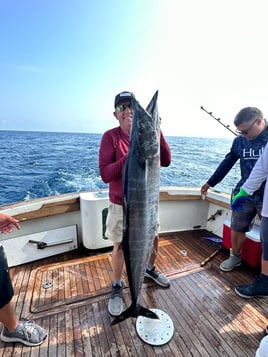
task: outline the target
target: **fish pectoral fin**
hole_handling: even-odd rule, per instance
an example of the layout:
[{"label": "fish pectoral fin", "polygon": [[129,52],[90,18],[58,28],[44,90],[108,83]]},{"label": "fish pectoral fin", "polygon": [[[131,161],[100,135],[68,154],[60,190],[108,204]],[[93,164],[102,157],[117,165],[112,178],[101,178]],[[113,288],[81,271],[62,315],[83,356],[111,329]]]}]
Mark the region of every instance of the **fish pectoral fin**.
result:
[{"label": "fish pectoral fin", "polygon": [[132,303],[131,306],[124,311],[111,322],[111,325],[114,325],[121,322],[130,317],[146,316],[147,318],[158,319],[160,318],[152,311],[138,304]]}]

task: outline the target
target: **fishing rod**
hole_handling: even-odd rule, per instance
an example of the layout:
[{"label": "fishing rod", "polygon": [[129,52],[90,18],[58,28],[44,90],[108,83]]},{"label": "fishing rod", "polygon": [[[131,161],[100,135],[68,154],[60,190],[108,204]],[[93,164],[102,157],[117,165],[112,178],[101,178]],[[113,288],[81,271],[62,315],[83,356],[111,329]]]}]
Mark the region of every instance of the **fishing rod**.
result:
[{"label": "fishing rod", "polygon": [[224,125],[226,124],[222,123],[220,118],[215,118],[217,117],[213,116],[212,112],[208,112],[203,106],[199,107],[203,110],[208,114],[214,119],[228,130],[234,134],[236,137],[238,134],[234,132],[234,131],[230,129],[229,125]]}]

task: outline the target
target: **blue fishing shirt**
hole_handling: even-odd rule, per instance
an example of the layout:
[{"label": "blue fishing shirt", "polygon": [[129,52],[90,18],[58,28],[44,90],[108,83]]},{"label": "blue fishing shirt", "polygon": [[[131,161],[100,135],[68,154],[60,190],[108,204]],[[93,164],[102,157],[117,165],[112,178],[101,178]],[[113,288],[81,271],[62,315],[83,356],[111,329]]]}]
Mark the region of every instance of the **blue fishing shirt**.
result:
[{"label": "blue fishing shirt", "polygon": [[[265,146],[268,141],[268,125],[256,138],[252,140],[248,140],[242,136],[237,136],[234,140],[231,147],[230,151],[226,155],[223,161],[219,165],[213,174],[207,182],[211,187],[213,187],[223,180],[223,179],[228,173],[232,168],[237,161],[240,160],[240,166],[241,178],[236,185],[233,190],[233,194],[236,194],[249,176],[253,167],[263,151]],[[258,190],[250,197],[248,199],[253,201],[258,202],[262,201],[264,191],[265,181]]]}]

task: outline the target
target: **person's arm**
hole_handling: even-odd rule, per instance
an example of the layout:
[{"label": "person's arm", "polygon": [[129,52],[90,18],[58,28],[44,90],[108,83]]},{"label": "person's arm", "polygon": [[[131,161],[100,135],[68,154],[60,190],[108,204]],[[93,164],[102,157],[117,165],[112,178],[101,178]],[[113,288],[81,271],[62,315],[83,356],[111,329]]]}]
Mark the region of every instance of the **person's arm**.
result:
[{"label": "person's arm", "polygon": [[14,226],[18,229],[20,229],[19,221],[12,217],[6,214],[2,213],[0,213],[0,233],[6,234],[7,233],[11,233],[13,230],[13,226]]},{"label": "person's arm", "polygon": [[211,187],[213,187],[223,180],[223,178],[227,175],[239,158],[238,157],[232,149],[225,157],[224,159],[219,165],[213,174],[209,179],[206,184],[207,184]]},{"label": "person's arm", "polygon": [[101,177],[104,182],[108,183],[121,177],[123,168],[126,161],[127,155],[126,153],[122,158],[115,162],[114,160],[116,153],[114,148],[112,136],[107,133],[105,133],[102,138],[100,146],[99,155],[99,168]]},{"label": "person's arm", "polygon": [[167,167],[170,165],[171,161],[171,153],[170,148],[166,140],[165,139],[163,134],[161,130],[160,131],[160,160],[161,166],[166,167]]},{"label": "person's arm", "polygon": [[238,159],[238,157],[233,153],[235,152],[230,151],[225,157],[224,159],[219,165],[215,171],[206,183],[202,185],[201,190],[201,194],[203,195],[207,195],[208,193],[208,189],[215,186],[220,182],[221,182],[226,175],[227,175]]},{"label": "person's arm", "polygon": [[242,186],[237,194],[232,198],[231,206],[232,210],[243,210],[243,204],[246,200],[249,195],[251,195],[260,188],[261,184],[267,179],[268,173],[268,147],[266,144],[263,154],[259,157],[248,178]]},{"label": "person's arm", "polygon": [[236,153],[236,152],[235,148],[237,144],[237,140],[233,140],[232,146],[229,152],[225,156],[224,160],[220,163],[215,171],[205,184],[202,185],[201,190],[201,194],[206,196],[208,193],[208,189],[215,186],[220,182],[221,182],[226,175],[227,175],[234,165],[239,158]]},{"label": "person's arm", "polygon": [[266,145],[262,154],[257,161],[251,172],[249,176],[241,188],[242,188],[250,195],[251,195],[260,188],[261,184],[267,179],[268,175],[268,146]]}]

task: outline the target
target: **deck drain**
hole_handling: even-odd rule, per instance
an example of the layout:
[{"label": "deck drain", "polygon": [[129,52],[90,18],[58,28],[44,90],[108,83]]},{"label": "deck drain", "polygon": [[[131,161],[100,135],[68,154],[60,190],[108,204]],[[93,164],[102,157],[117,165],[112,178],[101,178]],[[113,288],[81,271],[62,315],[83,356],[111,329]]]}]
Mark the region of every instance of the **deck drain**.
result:
[{"label": "deck drain", "polygon": [[41,286],[45,289],[47,289],[52,287],[53,285],[52,281],[48,281],[46,282]]}]

